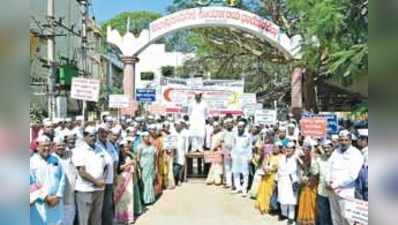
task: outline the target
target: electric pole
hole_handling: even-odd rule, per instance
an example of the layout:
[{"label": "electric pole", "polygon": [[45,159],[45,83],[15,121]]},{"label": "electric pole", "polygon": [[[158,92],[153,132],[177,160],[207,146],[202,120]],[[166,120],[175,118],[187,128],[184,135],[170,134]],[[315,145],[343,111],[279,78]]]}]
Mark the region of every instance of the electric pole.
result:
[{"label": "electric pole", "polygon": [[56,67],[54,58],[55,52],[55,42],[54,11],[55,11],[54,4],[54,0],[48,0],[47,3],[47,17],[49,28],[49,33],[47,36],[47,60],[49,68],[48,85],[48,113],[50,120],[53,120],[56,114],[55,99],[55,93],[56,77],[55,79]]},{"label": "electric pole", "polygon": [[[88,10],[89,4],[88,0],[76,0],[79,2],[80,6],[82,20],[81,39],[81,48],[82,66],[83,76],[88,76],[89,74],[87,62],[87,58],[88,54],[87,55],[88,43],[87,31],[88,19]],[[86,101],[83,101],[83,107],[82,111],[83,119],[83,124],[87,117],[86,112],[87,105]]]}]

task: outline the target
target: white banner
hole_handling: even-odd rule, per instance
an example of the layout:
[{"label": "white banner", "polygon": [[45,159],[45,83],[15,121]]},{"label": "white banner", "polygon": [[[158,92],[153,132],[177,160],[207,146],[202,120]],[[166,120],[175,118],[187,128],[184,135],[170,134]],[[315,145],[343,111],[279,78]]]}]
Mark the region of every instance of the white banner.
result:
[{"label": "white banner", "polygon": [[97,102],[99,97],[100,85],[100,81],[96,79],[89,79],[78,77],[76,77],[72,79],[71,96],[71,98],[80,100]]},{"label": "white banner", "polygon": [[264,109],[262,110],[256,110],[255,115],[255,123],[262,124],[272,124],[276,123],[277,119],[277,112],[276,110]]},{"label": "white banner", "polygon": [[128,96],[124,95],[109,95],[109,108],[125,108],[129,106],[129,101]]},{"label": "white banner", "polygon": [[243,93],[244,85],[244,80],[203,80],[197,79],[163,79],[161,82],[162,87],[161,104],[167,107],[179,107],[181,108],[188,107],[191,101],[193,100],[195,93],[200,92],[202,93],[203,99],[207,104],[209,108],[210,114],[220,114],[233,113],[231,114],[241,113],[240,97]]},{"label": "white banner", "polygon": [[346,218],[350,221],[355,222],[361,225],[368,225],[368,202],[367,202],[360,200],[346,200],[345,203],[345,209],[344,213]]}]

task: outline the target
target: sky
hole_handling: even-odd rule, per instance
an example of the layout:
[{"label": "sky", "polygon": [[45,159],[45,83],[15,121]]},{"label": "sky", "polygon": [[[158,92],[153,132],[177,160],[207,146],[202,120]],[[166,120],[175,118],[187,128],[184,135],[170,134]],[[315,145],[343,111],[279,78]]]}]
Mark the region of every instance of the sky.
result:
[{"label": "sky", "polygon": [[101,23],[105,21],[122,12],[129,11],[141,11],[139,10],[153,11],[161,13],[165,13],[166,7],[171,4],[174,0],[91,0],[92,6],[92,13],[96,18],[97,22]]}]

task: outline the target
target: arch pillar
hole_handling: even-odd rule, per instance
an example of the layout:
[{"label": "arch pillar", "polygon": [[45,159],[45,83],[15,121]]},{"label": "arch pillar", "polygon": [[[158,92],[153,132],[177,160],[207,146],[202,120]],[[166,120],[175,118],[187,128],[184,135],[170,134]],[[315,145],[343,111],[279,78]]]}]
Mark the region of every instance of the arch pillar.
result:
[{"label": "arch pillar", "polygon": [[123,56],[121,59],[124,65],[123,72],[123,89],[124,95],[128,96],[130,100],[135,100],[135,89],[136,63],[140,62],[139,61],[139,58],[135,56]]}]

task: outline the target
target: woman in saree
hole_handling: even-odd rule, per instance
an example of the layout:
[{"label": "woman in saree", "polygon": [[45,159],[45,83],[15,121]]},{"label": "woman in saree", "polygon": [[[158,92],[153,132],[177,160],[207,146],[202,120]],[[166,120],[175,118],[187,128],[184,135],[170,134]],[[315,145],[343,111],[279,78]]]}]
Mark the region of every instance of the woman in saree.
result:
[{"label": "woman in saree", "polygon": [[125,139],[132,145],[131,152],[133,156],[137,163],[135,165],[133,177],[133,181],[134,191],[133,189],[134,195],[134,212],[136,217],[140,215],[144,212],[144,207],[142,197],[142,192],[140,187],[141,183],[141,170],[140,166],[138,162],[138,145],[139,147],[141,141],[139,137],[137,135],[135,138],[129,137]]},{"label": "woman in saree", "polygon": [[156,178],[155,173],[156,165],[155,157],[156,151],[155,147],[151,144],[150,137],[148,132],[144,132],[140,135],[142,135],[142,142],[139,146],[137,152],[138,150],[138,158],[141,170],[141,177],[143,185],[143,201],[146,206],[155,202],[155,197],[154,182]]},{"label": "woman in saree", "polygon": [[136,162],[134,157],[130,150],[131,150],[131,144],[126,140],[122,140],[120,143],[120,159],[118,167],[118,174],[117,178],[115,191],[114,195],[115,209],[115,219],[118,224],[134,224],[135,220],[134,213],[134,177]]},{"label": "woman in saree", "polygon": [[220,161],[218,162],[212,162],[211,165],[206,181],[207,186],[208,185],[217,185],[217,186],[222,184],[223,170],[223,162],[221,158],[221,151],[223,143],[223,140],[224,136],[222,131],[221,126],[218,122],[214,122],[213,124],[214,128],[213,133],[211,137],[211,150],[212,152],[216,152],[220,154]]},{"label": "woman in saree", "polygon": [[301,191],[299,197],[299,202],[297,218],[297,225],[316,225],[316,205],[317,187],[317,183],[316,178],[313,173],[311,164],[313,156],[314,144],[310,143],[304,143],[303,150],[303,154],[300,158],[301,178]]},{"label": "woman in saree", "polygon": [[163,149],[162,138],[159,133],[155,124],[151,124],[150,126],[149,124],[149,132],[150,136],[149,136],[151,144],[155,149],[155,169],[156,173],[155,174],[156,178],[154,183],[155,195],[158,199],[161,195],[165,186],[164,184],[165,164],[164,151]]},{"label": "woman in saree", "polygon": [[264,158],[262,163],[262,167],[264,175],[262,177],[261,182],[258,189],[255,206],[260,212],[262,214],[267,214],[271,211],[270,206],[272,194],[274,193],[276,187],[275,185],[275,181],[277,173],[278,165],[281,155],[279,146],[275,144],[276,145],[272,145],[272,152],[264,152]]}]

